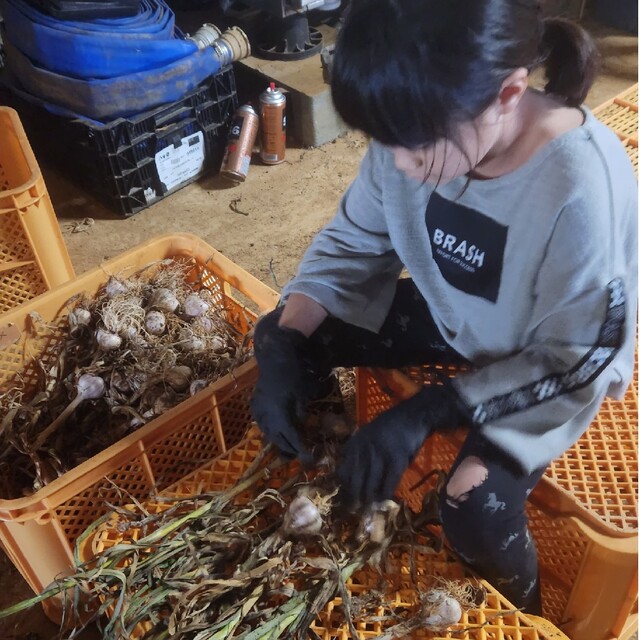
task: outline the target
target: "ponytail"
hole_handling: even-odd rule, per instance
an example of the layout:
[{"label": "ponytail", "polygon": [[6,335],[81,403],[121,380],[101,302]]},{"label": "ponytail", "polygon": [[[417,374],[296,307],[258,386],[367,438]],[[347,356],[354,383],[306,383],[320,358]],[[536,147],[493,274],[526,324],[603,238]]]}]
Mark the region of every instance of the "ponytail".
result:
[{"label": "ponytail", "polygon": [[545,92],[565,99],[568,106],[577,107],[583,103],[591,87],[599,69],[600,56],[592,37],[579,25],[561,18],[546,18],[543,22],[543,31],[541,43],[541,55],[545,69],[547,82],[545,86]]}]

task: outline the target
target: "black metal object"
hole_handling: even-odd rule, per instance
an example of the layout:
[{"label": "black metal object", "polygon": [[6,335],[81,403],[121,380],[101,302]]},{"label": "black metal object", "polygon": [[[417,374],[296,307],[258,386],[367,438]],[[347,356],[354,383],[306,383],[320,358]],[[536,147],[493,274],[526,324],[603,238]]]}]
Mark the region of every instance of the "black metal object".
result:
[{"label": "black metal object", "polygon": [[309,57],[320,52],[323,45],[323,35],[315,26],[322,24],[333,24],[339,20],[347,0],[338,1],[334,0],[218,0],[226,18],[230,23],[240,26],[247,34],[251,43],[253,56],[274,60],[297,60]]},{"label": "black metal object", "polygon": [[308,18],[305,13],[296,13],[277,20],[270,20],[258,44],[254,49],[254,54],[265,59],[290,60],[297,60],[309,57],[320,51],[323,43],[323,37],[321,32],[314,28],[309,26]]}]

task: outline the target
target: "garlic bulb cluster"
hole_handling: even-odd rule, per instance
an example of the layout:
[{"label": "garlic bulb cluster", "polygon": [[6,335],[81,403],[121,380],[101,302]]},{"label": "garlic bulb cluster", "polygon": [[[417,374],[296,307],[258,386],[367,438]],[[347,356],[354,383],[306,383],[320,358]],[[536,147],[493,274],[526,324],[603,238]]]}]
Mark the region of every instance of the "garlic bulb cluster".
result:
[{"label": "garlic bulb cluster", "polygon": [[88,326],[91,322],[91,315],[90,311],[82,307],[77,307],[71,310],[68,315],[68,319],[69,327],[72,332],[76,330],[79,327]]},{"label": "garlic bulb cluster", "polygon": [[106,386],[104,381],[101,377],[90,374],[84,374],[79,377],[77,384],[77,394],[82,400],[91,399],[97,399],[103,397],[106,392]]},{"label": "garlic bulb cluster", "polygon": [[378,503],[373,503],[363,516],[360,525],[359,538],[364,541],[368,541],[375,544],[382,544],[390,538],[392,534],[392,528],[401,506],[393,500],[386,500]]},{"label": "garlic bulb cluster", "polygon": [[292,535],[311,535],[319,533],[323,526],[323,522],[320,510],[316,504],[306,495],[298,495],[290,504],[285,514],[283,522],[283,529],[285,533]]},{"label": "garlic bulb cluster", "polygon": [[192,326],[197,329],[204,333],[208,334],[212,332],[214,327],[213,322],[209,317],[203,315],[196,317],[193,321]]},{"label": "garlic bulb cluster", "polygon": [[443,630],[450,626],[459,622],[462,617],[462,607],[459,601],[444,589],[435,588],[429,591],[425,596],[423,600],[424,612],[425,616],[423,622],[425,627],[432,630]]},{"label": "garlic bulb cluster", "polygon": [[124,283],[113,276],[110,276],[105,287],[105,291],[108,298],[110,299],[114,298],[119,295],[123,294],[127,291],[127,287]]},{"label": "garlic bulb cluster", "polygon": [[194,396],[195,395],[207,387],[209,383],[205,380],[201,379],[197,379],[191,382],[189,390],[190,396]]},{"label": "garlic bulb cluster", "polygon": [[186,297],[184,304],[184,311],[185,315],[191,318],[196,318],[202,316],[209,308],[209,304],[202,299],[196,292]]},{"label": "garlic bulb cluster", "polygon": [[189,328],[185,327],[180,331],[178,346],[185,351],[193,352],[202,351],[206,345],[205,340],[195,335]]},{"label": "garlic bulb cluster", "polygon": [[148,300],[148,307],[167,313],[173,313],[179,308],[179,301],[172,291],[163,287],[161,287],[154,290]]},{"label": "garlic bulb cluster", "polygon": [[158,310],[151,310],[146,313],[144,325],[147,332],[152,335],[159,336],[165,332],[166,324],[166,319],[164,313]]},{"label": "garlic bulb cluster", "polygon": [[104,329],[100,328],[96,332],[96,340],[101,349],[105,351],[109,351],[117,349],[122,345],[122,338],[118,334],[112,333]]}]

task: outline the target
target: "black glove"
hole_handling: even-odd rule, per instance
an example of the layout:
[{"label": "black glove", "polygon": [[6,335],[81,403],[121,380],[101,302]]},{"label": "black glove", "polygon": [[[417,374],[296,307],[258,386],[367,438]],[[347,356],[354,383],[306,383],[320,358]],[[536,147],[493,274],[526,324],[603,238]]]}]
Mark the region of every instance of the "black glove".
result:
[{"label": "black glove", "polygon": [[284,455],[300,458],[304,465],[312,463],[312,456],[304,447],[298,430],[306,419],[308,403],[323,396],[332,386],[330,371],[321,369],[310,353],[309,340],[298,330],[277,326],[282,309],[278,309],[261,319],[256,326],[254,337],[254,349],[259,368],[259,375],[251,402],[251,408],[254,418],[267,440],[275,445]]},{"label": "black glove", "polygon": [[392,498],[404,472],[428,436],[437,430],[453,429],[465,422],[455,390],[446,382],[444,386],[426,386],[417,394],[393,407],[359,429],[343,447],[341,460],[336,470],[340,487],[340,500],[343,505],[353,509],[387,499]]}]

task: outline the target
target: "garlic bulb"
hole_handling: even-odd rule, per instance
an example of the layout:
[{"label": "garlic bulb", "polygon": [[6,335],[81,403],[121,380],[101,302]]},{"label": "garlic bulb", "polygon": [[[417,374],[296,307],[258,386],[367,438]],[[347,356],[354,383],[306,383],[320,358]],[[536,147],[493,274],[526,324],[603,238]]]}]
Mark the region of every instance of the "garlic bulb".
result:
[{"label": "garlic bulb", "polygon": [[430,629],[439,630],[443,630],[450,626],[459,622],[462,617],[462,608],[459,602],[446,591],[442,589],[433,589],[425,596],[425,611],[424,626]]},{"label": "garlic bulb", "polygon": [[209,309],[209,304],[202,299],[198,294],[194,293],[186,297],[184,304],[184,312],[186,316],[193,318],[201,316]]},{"label": "garlic bulb", "polygon": [[220,336],[213,336],[210,341],[210,346],[212,350],[216,352],[220,352],[225,350],[227,346],[224,341]]},{"label": "garlic bulb", "polygon": [[147,311],[145,318],[145,328],[149,334],[159,336],[164,333],[166,326],[166,320],[164,315],[161,311],[155,310]]},{"label": "garlic bulb", "polygon": [[211,319],[206,316],[202,315],[195,318],[192,324],[193,328],[200,330],[204,333],[211,333],[213,329],[213,323]]},{"label": "garlic bulb", "polygon": [[377,544],[382,544],[386,542],[390,539],[392,526],[399,512],[400,507],[398,503],[393,500],[384,500],[386,501],[372,503],[363,516],[360,524],[358,536],[364,541],[367,540],[372,543]]},{"label": "garlic bulb", "polygon": [[179,302],[174,293],[167,288],[161,287],[153,291],[148,301],[148,306],[151,308],[155,308],[161,311],[171,313],[175,312],[179,305]]},{"label": "garlic bulb", "polygon": [[190,380],[192,376],[192,371],[188,366],[182,365],[178,365],[168,370],[164,376],[164,380],[170,387],[176,391],[183,391],[190,386]]},{"label": "garlic bulb", "polygon": [[103,329],[98,329],[96,332],[96,340],[101,349],[108,351],[116,349],[120,347],[122,343],[122,338],[118,335],[110,332]]},{"label": "garlic bulb", "polygon": [[322,529],[323,521],[319,509],[309,497],[305,495],[298,495],[290,504],[283,520],[283,528],[286,533],[294,535],[310,535],[318,533]]},{"label": "garlic bulb", "polygon": [[90,324],[91,320],[91,313],[86,309],[81,307],[77,307],[69,312],[68,318],[70,327],[72,330],[79,326],[85,326]]},{"label": "garlic bulb", "polygon": [[205,342],[203,339],[196,336],[188,329],[184,329],[180,332],[179,341],[179,345],[183,350],[188,351],[199,351],[203,350],[205,346]]},{"label": "garlic bulb", "polygon": [[138,331],[133,325],[129,325],[123,328],[122,328],[119,335],[123,338],[127,340],[134,340],[138,335]]},{"label": "garlic bulb", "polygon": [[110,276],[105,287],[106,294],[109,299],[113,298],[126,292],[127,288],[125,284],[113,276]]},{"label": "garlic bulb", "polygon": [[83,399],[81,400],[91,399],[95,399],[103,397],[106,391],[106,386],[104,381],[101,377],[88,374],[84,374],[78,379],[77,386],[77,395]]}]

